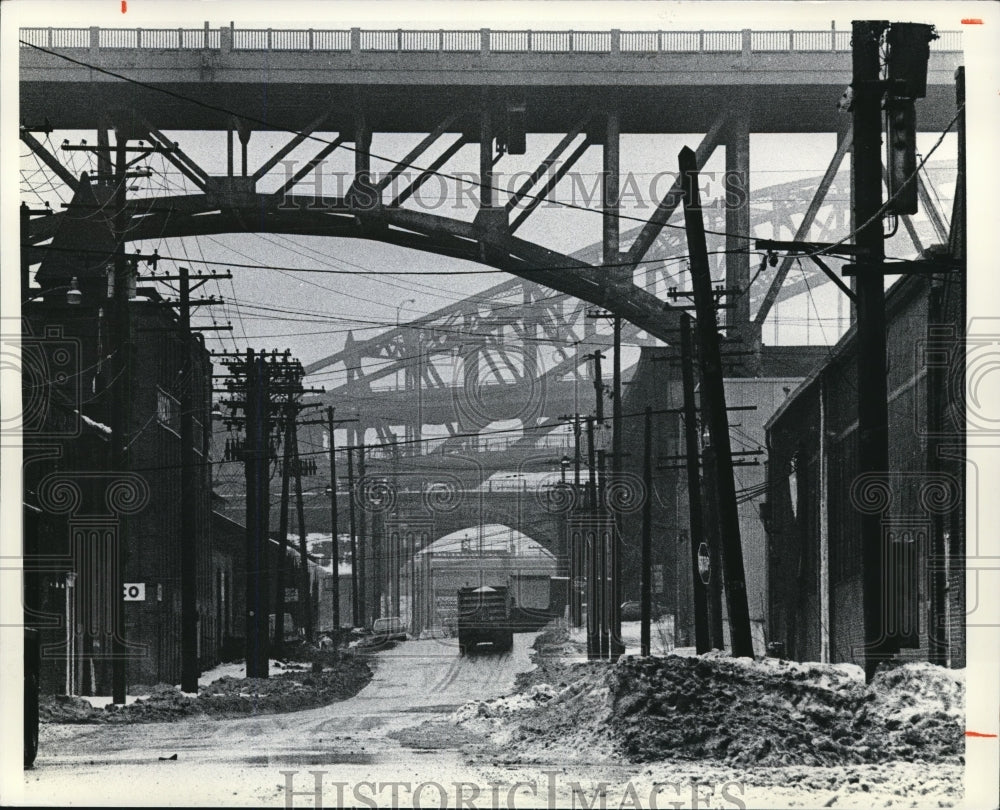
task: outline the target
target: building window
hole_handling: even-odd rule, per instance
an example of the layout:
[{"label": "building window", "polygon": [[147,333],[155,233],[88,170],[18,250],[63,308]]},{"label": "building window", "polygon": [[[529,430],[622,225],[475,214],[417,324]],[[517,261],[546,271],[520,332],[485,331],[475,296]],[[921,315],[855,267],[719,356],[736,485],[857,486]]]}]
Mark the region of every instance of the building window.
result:
[{"label": "building window", "polygon": [[164,427],[179,436],[179,403],[177,399],[161,389],[157,388],[157,412],[158,422]]}]

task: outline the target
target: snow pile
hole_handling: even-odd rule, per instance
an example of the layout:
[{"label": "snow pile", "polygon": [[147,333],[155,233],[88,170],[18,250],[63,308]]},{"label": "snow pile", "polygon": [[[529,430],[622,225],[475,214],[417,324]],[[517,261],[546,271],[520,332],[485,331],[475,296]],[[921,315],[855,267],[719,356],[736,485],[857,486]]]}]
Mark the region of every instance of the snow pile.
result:
[{"label": "snow pile", "polygon": [[[227,674],[199,687],[198,695],[183,693],[177,685],[163,684],[135,688],[149,694],[145,697],[130,697],[126,706],[112,704],[108,698],[90,699],[62,696],[43,696],[40,701],[40,719],[47,722],[62,723],[122,723],[165,722],[196,715],[221,717],[294,711],[322,706],[351,697],[361,690],[372,679],[372,670],[366,661],[359,656],[331,653],[326,657],[333,663],[326,667],[318,661],[309,666],[289,663],[266,679],[235,677]],[[245,672],[244,664],[235,665],[235,671]]]},{"label": "snow pile", "polygon": [[105,706],[106,722],[163,722],[203,713],[204,709],[197,698],[183,693],[175,686],[161,683],[153,687],[149,696],[123,706],[112,704]]},{"label": "snow pile", "polygon": [[915,662],[877,673],[870,687],[879,697],[871,712],[888,725],[894,720],[912,724],[929,713],[940,712],[964,724],[965,712],[965,671],[947,669],[923,662]]},{"label": "snow pile", "polygon": [[[209,670],[203,671],[199,677],[199,686],[205,686],[224,677],[245,678],[246,674],[246,663],[242,661],[220,664]],[[269,662],[269,674],[275,674],[283,671],[306,670],[311,668],[311,663],[300,661],[287,661],[271,658]],[[130,691],[138,695],[145,694],[133,686]]]},{"label": "snow pile", "polygon": [[479,701],[466,704],[458,709],[453,716],[453,720],[457,723],[467,723],[476,719],[483,719],[497,721],[506,719],[516,714],[547,703],[561,693],[549,684],[535,684],[525,692],[521,692],[508,696],[486,701]]},{"label": "snow pile", "polygon": [[625,659],[612,669],[609,680],[613,702],[612,729],[628,758],[636,760],[682,759],[712,759],[739,766],[830,765],[885,762],[891,759],[939,761],[964,754],[963,714],[964,688],[961,679],[928,664],[911,664],[878,675],[868,687],[857,667],[708,657],[686,658],[672,656],[664,659]]},{"label": "snow pile", "polygon": [[500,760],[521,761],[537,756],[567,761],[582,760],[593,761],[597,758],[615,759],[613,743],[606,731],[611,706],[606,664],[584,663],[568,666],[554,653],[561,652],[575,658],[578,650],[575,644],[567,639],[565,632],[546,630],[535,641],[537,668],[518,675],[518,691],[509,696],[465,704],[452,715],[452,722],[469,730],[487,734],[493,743],[501,747],[510,746],[509,753],[500,756]]},{"label": "snow pile", "polygon": [[512,760],[522,761],[533,753],[520,745],[523,741],[534,741],[535,754],[567,761],[582,759],[592,761],[597,757],[613,758],[613,745],[605,731],[611,706],[605,671],[601,668],[580,667],[588,671],[577,673],[570,683],[535,683],[523,691],[507,697],[465,704],[452,717],[453,722],[470,730],[488,734],[494,744],[501,747],[511,746]]},{"label": "snow pile", "polygon": [[732,658],[721,652],[653,658],[623,657],[615,666],[594,662],[573,663],[579,650],[563,628],[549,628],[536,640],[536,669],[519,677],[518,691],[509,697],[466,704],[451,717],[455,724],[489,735],[495,744],[515,746],[518,761],[553,755],[570,759],[623,756],[634,761],[710,760],[731,766],[842,766],[883,763],[889,761],[960,762],[964,752],[964,675],[924,663],[907,664],[880,673],[866,686],[862,668],[849,664],[800,663],[770,659]]},{"label": "snow pile", "polygon": [[94,717],[97,713],[95,707],[85,698],[63,695],[39,695],[39,718],[41,722],[64,723],[87,723],[94,722]]}]

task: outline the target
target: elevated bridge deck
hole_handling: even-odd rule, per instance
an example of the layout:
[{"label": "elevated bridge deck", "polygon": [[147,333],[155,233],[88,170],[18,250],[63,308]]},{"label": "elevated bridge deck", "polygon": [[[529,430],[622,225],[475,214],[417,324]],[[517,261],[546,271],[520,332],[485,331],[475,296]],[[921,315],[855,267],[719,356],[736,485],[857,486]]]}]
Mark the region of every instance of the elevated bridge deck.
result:
[{"label": "elevated bridge deck", "polygon": [[[832,132],[844,124],[834,103],[851,80],[849,31],[473,31],[214,29],[167,30],[34,28],[21,31],[21,96],[21,119],[47,118],[59,128],[92,128],[102,110],[127,103],[144,109],[155,126],[177,130],[226,129],[229,110],[292,131],[308,126],[320,104],[331,104],[330,131],[350,129],[359,90],[363,91],[377,131],[426,132],[455,109],[480,104],[483,89],[514,91],[527,108],[526,125],[531,132],[565,132],[567,118],[590,106],[601,109],[611,96],[620,103],[623,133],[686,133],[707,131],[721,106],[746,109],[753,132]],[[962,63],[961,32],[946,32],[932,44],[927,99],[921,103],[919,126],[940,131],[954,115],[954,69]],[[110,71],[197,101],[199,105],[134,84],[124,95],[117,79],[92,68]],[[69,60],[30,45],[64,54]]]}]

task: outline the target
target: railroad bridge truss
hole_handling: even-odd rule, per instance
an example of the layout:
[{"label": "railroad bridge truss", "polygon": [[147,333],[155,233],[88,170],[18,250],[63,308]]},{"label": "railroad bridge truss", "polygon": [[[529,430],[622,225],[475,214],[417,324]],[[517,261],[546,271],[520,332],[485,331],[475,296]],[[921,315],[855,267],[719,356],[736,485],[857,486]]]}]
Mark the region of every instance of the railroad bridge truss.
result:
[{"label": "railroad bridge truss", "polygon": [[[102,283],[115,244],[211,234],[268,233],[373,240],[494,267],[514,277],[486,291],[367,340],[354,340],[305,370],[340,373],[338,385],[324,397],[344,414],[372,401],[349,439],[353,444],[371,428],[388,444],[402,425],[404,439],[420,441],[427,425],[444,425],[458,447],[465,434],[506,418],[541,426],[593,400],[580,369],[587,351],[611,345],[608,330],[587,314],[594,308],[624,318],[623,342],[676,341],[681,310],[667,291],[687,287],[684,234],[670,220],[682,203],[678,184],[665,191],[643,224],[623,228],[621,145],[623,135],[688,133],[700,168],[720,149],[735,204],[705,211],[719,284],[737,291],[724,313],[725,332],[748,351],[738,375],[766,374],[761,364],[762,327],[774,305],[827,281],[813,267],[791,274],[791,258],[771,265],[752,252],[751,236],[833,242],[850,232],[845,178],[852,136],[834,107],[850,76],[850,52],[841,32],[793,32],[776,47],[766,35],[789,32],[711,32],[713,37],[631,36],[640,32],[592,32],[593,37],[511,39],[508,32],[442,32],[430,46],[407,49],[401,34],[393,42],[372,32],[309,32],[308,38],[208,29],[179,30],[176,43],[147,31],[34,29],[21,32],[21,140],[55,181],[72,190],[74,206],[52,215],[26,217],[25,249],[41,283]],[[586,153],[600,154],[601,179],[591,247],[569,255],[522,236],[523,225],[545,216],[546,205]],[[757,132],[836,132],[837,138],[823,176],[751,192],[750,135]],[[159,151],[183,180],[183,190],[129,199],[125,234],[114,232],[111,143],[120,138],[142,141]],[[940,131],[953,114],[952,72],[962,57],[954,36],[932,54],[928,94],[919,114],[921,128]],[[431,212],[414,203],[425,183],[472,168],[476,209],[471,217]],[[41,131],[94,131],[99,146],[91,173],[78,175]],[[921,176],[924,219],[901,222],[916,251],[946,239],[946,224]],[[349,153],[354,175],[337,196],[321,193],[315,178],[331,155]],[[514,189],[500,191],[493,179],[512,155],[531,156],[534,167]],[[418,134],[416,146],[387,164],[371,142],[386,133]],[[287,131],[288,140],[257,165],[249,165],[248,146],[255,132]],[[213,133],[225,150],[208,161],[195,159],[189,133]],[[538,150],[539,135],[558,136],[551,149]],[[288,157],[311,151],[290,170]]]}]

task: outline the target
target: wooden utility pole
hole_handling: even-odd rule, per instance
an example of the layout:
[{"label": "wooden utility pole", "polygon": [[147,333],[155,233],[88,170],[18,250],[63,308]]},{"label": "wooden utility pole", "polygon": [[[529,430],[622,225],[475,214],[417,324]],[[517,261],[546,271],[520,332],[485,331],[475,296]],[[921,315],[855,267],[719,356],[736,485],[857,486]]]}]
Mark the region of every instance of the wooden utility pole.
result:
[{"label": "wooden utility pole", "polygon": [[[580,627],[583,621],[582,612],[582,594],[576,586],[577,581],[584,577],[584,569],[583,565],[584,551],[582,545],[572,545],[573,537],[571,532],[570,540],[571,544],[570,587],[570,615],[573,626]],[[582,460],[581,446],[582,432],[579,413],[574,413],[573,418],[574,444],[574,500],[579,510],[582,497],[581,472]]]},{"label": "wooden utility pole", "polygon": [[329,435],[329,455],[331,490],[330,494],[331,502],[332,566],[332,619],[334,634],[339,633],[340,627],[339,557],[339,537],[337,491],[337,482],[335,456],[335,430],[334,409],[331,405],[326,407],[327,426]]},{"label": "wooden utility pole", "polygon": [[359,597],[359,560],[356,527],[356,516],[354,494],[354,474],[353,453],[354,447],[345,448],[347,455],[349,523],[351,556],[352,615],[352,622],[354,627],[359,627],[362,623]]},{"label": "wooden utility pole", "polygon": [[599,350],[595,350],[590,356],[594,362],[594,380],[595,396],[596,418],[597,424],[603,427],[604,423],[604,406],[603,402],[604,394],[604,389],[601,362],[603,355]]},{"label": "wooden utility pole", "polygon": [[263,357],[248,348],[246,358],[246,396],[245,400],[246,424],[246,442],[245,465],[246,495],[246,677],[251,678],[267,678],[269,673],[269,653],[267,595],[269,489],[268,485],[269,393],[268,370]]},{"label": "wooden utility pole", "polygon": [[588,658],[595,659],[599,657],[599,645],[600,623],[597,611],[597,593],[599,572],[597,547],[600,534],[599,524],[598,496],[596,474],[596,458],[594,417],[587,416],[589,482],[588,480],[590,518],[584,540],[587,564],[587,640]]},{"label": "wooden utility pole", "polygon": [[652,541],[652,408],[647,406],[645,410],[643,459],[643,478],[647,494],[642,507],[641,575],[640,593],[641,605],[640,654],[645,657],[650,656],[651,613]]},{"label": "wooden utility pole", "polygon": [[[126,207],[127,140],[119,129],[116,139],[114,215],[116,244],[114,258],[114,285],[112,313],[113,338],[111,342],[117,358],[112,393],[112,470],[124,475],[130,470],[129,445],[131,406],[132,351],[133,343],[131,316],[129,303],[131,272],[125,253],[125,233],[129,217]],[[113,604],[112,647],[112,699],[115,704],[124,704],[126,697],[125,625],[122,586],[124,580],[130,522],[128,515],[122,515],[119,520],[118,544],[114,568],[115,574],[108,583]]]},{"label": "wooden utility pole", "polygon": [[285,575],[287,564],[288,549],[289,497],[292,457],[292,446],[295,417],[293,396],[290,392],[285,408],[282,456],[281,500],[279,510],[279,545],[278,558],[275,567],[275,623],[273,645],[276,652],[282,653],[284,645],[284,616],[286,611],[285,588]]},{"label": "wooden utility pole", "polygon": [[[699,437],[695,404],[693,347],[690,316],[685,313],[681,315],[681,362],[684,409],[688,495],[690,529],[693,605],[694,609],[696,649],[699,655],[711,649],[708,620],[708,593],[699,571],[699,549],[704,540],[700,475],[699,468]],[[721,572],[712,570],[711,576],[719,577]]]},{"label": "wooden utility pole", "polygon": [[597,533],[598,541],[598,564],[599,576],[597,596],[597,606],[600,619],[599,654],[602,659],[608,658],[610,648],[609,629],[609,604],[608,559],[610,527],[611,523],[608,519],[608,511],[605,506],[608,491],[606,476],[606,452],[601,448],[598,452],[598,476],[600,496],[598,500],[600,511],[600,526]]},{"label": "wooden utility pole", "polygon": [[367,507],[364,501],[365,471],[365,447],[362,434],[362,441],[358,446],[358,474],[361,498],[359,520],[359,587],[361,602],[361,610],[362,622],[365,627],[369,626],[369,598],[370,594],[369,579],[367,567],[370,546],[368,538]]},{"label": "wooden utility pole", "polygon": [[[621,542],[620,517],[613,513],[611,529],[610,570],[611,585],[610,590],[610,657],[614,662],[624,654],[625,648],[621,638]],[[623,457],[621,369],[621,341],[622,317],[615,314],[613,321],[613,408],[612,420],[613,434],[612,478],[616,485],[621,485],[622,462]],[[647,487],[645,496],[647,500],[651,499],[651,489]]]},{"label": "wooden utility pole", "polygon": [[723,562],[733,655],[737,657],[753,657],[753,651],[732,461],[715,307],[699,193],[697,164],[694,151],[686,147],[678,154],[683,181],[685,222],[696,310],[703,383],[702,398],[706,411],[710,436],[715,455],[720,529],[722,537]]},{"label": "wooden utility pole", "polygon": [[[884,275],[878,267],[884,260],[883,227],[879,212],[882,202],[882,97],[880,48],[882,35],[888,26],[887,21],[853,21],[852,28],[853,149],[852,158],[855,221],[858,228],[854,238],[860,262],[873,266],[866,271],[858,271],[856,279],[857,314],[858,410],[858,473],[886,477],[888,469],[888,404],[886,374],[886,337]],[[879,662],[899,650],[898,639],[888,637],[884,607],[887,571],[884,562],[881,514],[863,510],[860,516],[863,575],[863,602],[866,678],[871,679]]]},{"label": "wooden utility pole", "polygon": [[710,635],[712,648],[721,650],[725,648],[723,620],[723,567],[717,501],[718,497],[714,456],[714,451],[710,443],[702,448],[703,488],[703,527],[709,550],[710,581],[708,586]]},{"label": "wooden utility pole", "polygon": [[301,481],[302,466],[298,445],[297,430],[293,421],[292,445],[293,449],[293,470],[295,481],[295,489],[297,520],[299,536],[300,570],[299,599],[301,614],[305,630],[306,641],[312,643],[314,639],[314,627],[307,541],[307,535],[304,517],[304,505]]},{"label": "wooden utility pole", "polygon": [[198,491],[196,477],[196,463],[193,444],[194,395],[194,360],[191,349],[191,322],[190,281],[188,268],[180,267],[179,272],[179,316],[183,349],[183,368],[180,403],[181,481],[181,527],[180,550],[181,598],[181,688],[183,692],[197,693],[200,672],[198,658],[197,561],[199,552],[197,514]]}]

